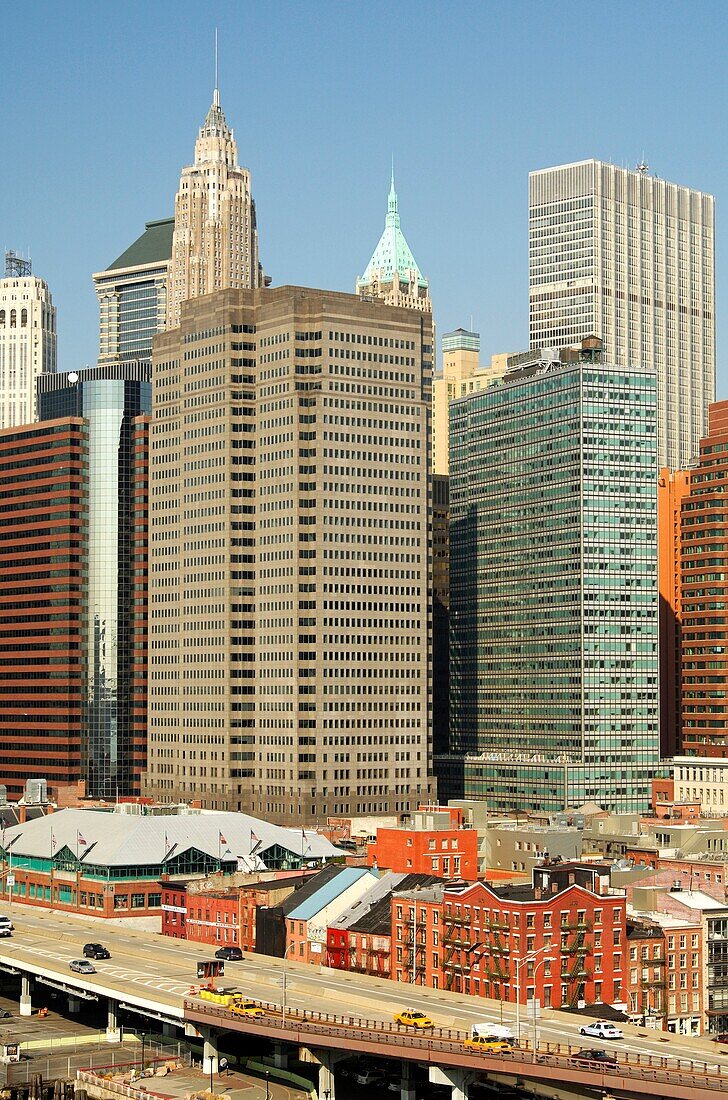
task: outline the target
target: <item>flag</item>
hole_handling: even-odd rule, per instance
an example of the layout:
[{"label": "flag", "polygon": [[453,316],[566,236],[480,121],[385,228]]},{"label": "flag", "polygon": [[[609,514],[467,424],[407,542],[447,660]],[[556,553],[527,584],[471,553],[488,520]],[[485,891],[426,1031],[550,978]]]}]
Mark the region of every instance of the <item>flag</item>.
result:
[{"label": "flag", "polygon": [[52,828],[51,830],[50,837],[51,849],[51,853],[54,854],[56,844],[56,840]]},{"label": "flag", "polygon": [[220,844],[224,844],[227,845],[227,841],[221,832],[219,832],[219,840]]},{"label": "flag", "polygon": [[78,831],[77,834],[77,841],[78,845],[87,846],[87,843],[83,836]]}]

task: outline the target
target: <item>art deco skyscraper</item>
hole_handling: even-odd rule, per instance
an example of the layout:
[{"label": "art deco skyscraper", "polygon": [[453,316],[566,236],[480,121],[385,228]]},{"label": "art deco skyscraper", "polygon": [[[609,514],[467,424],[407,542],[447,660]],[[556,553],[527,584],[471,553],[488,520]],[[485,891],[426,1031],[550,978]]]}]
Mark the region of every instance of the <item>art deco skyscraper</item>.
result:
[{"label": "art deco skyscraper", "polygon": [[530,347],[561,347],[593,334],[603,340],[605,360],[624,367],[654,369],[657,375],[659,466],[686,467],[698,453],[700,439],[707,433],[707,409],[715,395],[714,205],[713,196],[648,175],[644,164],[634,171],[592,160],[532,172],[529,178],[529,239]]},{"label": "art deco skyscraper", "polygon": [[0,279],[0,429],[28,424],[36,420],[36,378],[43,373],[53,373],[56,368],[56,312],[48,286],[44,280],[32,275],[30,262],[21,259],[9,251],[6,255],[5,277]]},{"label": "art deco skyscraper", "polygon": [[167,287],[167,329],[176,328],[180,322],[180,306],[185,300],[226,288],[256,288],[267,284],[259,261],[255,205],[251,193],[249,171],[238,164],[238,151],[233,132],[228,126],[219,101],[219,92],[215,88],[213,101],[195,145],[194,164],[183,169],[175,203],[175,220]]},{"label": "art deco skyscraper", "polygon": [[387,304],[409,308],[431,313],[432,307],[427,279],[422,275],[401,229],[397,195],[392,171],[385,227],[363,276],[357,279],[356,292],[363,297],[382,297]]}]

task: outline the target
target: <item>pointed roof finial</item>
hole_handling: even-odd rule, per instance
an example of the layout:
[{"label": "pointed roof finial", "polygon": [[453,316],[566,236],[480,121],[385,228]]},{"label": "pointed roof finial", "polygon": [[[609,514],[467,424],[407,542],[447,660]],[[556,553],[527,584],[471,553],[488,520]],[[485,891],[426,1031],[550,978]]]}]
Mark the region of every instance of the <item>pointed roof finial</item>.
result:
[{"label": "pointed roof finial", "polygon": [[386,224],[399,227],[398,202],[395,188],[394,165],[394,158],[392,154],[390,190],[388,198],[388,211]]},{"label": "pointed roof finial", "polygon": [[213,105],[219,107],[220,103],[219,98],[218,75],[218,30],[216,26],[215,31],[215,42],[214,65],[214,90]]}]

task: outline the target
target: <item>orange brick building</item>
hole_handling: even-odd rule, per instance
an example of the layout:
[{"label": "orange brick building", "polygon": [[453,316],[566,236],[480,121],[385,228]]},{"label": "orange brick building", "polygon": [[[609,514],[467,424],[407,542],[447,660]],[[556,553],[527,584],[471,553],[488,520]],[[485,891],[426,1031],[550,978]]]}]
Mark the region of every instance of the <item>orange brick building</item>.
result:
[{"label": "orange brick building", "polygon": [[478,834],[473,828],[463,826],[461,809],[437,807],[428,809],[422,808],[414,813],[411,827],[378,828],[375,841],[367,845],[367,865],[402,873],[430,874],[443,879],[457,878],[473,882],[478,876]]},{"label": "orange brick building", "polygon": [[689,494],[692,471],[662,468],[658,476],[658,575],[659,597],[660,699],[661,756],[672,757],[678,752],[680,733],[680,613],[681,609],[680,588],[680,534],[682,501]]}]

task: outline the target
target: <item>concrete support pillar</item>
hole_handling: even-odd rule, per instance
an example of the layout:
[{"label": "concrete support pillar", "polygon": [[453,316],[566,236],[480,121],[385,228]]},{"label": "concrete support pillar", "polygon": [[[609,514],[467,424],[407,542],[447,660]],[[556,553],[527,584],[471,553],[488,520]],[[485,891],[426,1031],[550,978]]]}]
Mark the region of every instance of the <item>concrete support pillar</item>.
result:
[{"label": "concrete support pillar", "polygon": [[108,1010],[106,1036],[107,1043],[117,1043],[121,1041],[121,1030],[118,1023],[118,1003],[109,997],[108,1002]]},{"label": "concrete support pillar", "polygon": [[275,1068],[282,1069],[287,1069],[288,1065],[289,1049],[287,1045],[280,1042],[273,1042],[273,1064]]},{"label": "concrete support pillar", "polygon": [[335,1080],[332,1066],[322,1061],[320,1066],[318,1088],[318,1094],[319,1100],[335,1100]]},{"label": "concrete support pillar", "polygon": [[413,1064],[408,1061],[403,1061],[401,1064],[400,1100],[416,1100],[416,1092],[413,1069]]},{"label": "concrete support pillar", "polygon": [[30,977],[26,975],[21,975],[21,991],[19,1013],[22,1016],[30,1017],[32,1014],[32,985]]},{"label": "concrete support pillar", "polygon": [[455,1068],[444,1068],[436,1066],[429,1066],[429,1083],[445,1085],[451,1087],[451,1100],[468,1100],[468,1087],[473,1075],[468,1071]]},{"label": "concrete support pillar", "polygon": [[218,1060],[217,1035],[209,1029],[203,1029],[203,1073],[209,1075],[218,1073]]},{"label": "concrete support pillar", "polygon": [[69,1013],[73,1014],[79,1012],[81,1007],[81,1002],[80,998],[70,995],[68,997],[68,1009]]}]

